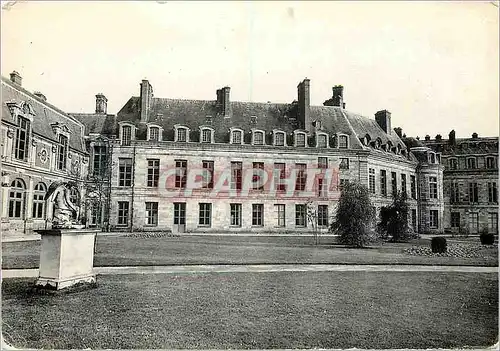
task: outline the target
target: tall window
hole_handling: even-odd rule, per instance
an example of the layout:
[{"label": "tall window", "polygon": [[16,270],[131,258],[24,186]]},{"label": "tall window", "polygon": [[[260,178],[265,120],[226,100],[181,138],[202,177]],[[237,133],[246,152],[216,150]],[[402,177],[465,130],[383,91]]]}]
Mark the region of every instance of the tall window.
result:
[{"label": "tall window", "polygon": [[275,208],[277,219],[277,226],[280,227],[285,227],[285,205],[283,204],[277,204],[276,203]]},{"label": "tall window", "polygon": [[391,186],[392,194],[397,194],[397,176],[396,172],[391,172]]},{"label": "tall window", "polygon": [[479,227],[479,215],[476,211],[476,213],[469,213],[469,229],[471,234],[475,234],[478,233]]},{"label": "tall window", "polygon": [[381,195],[383,196],[387,196],[387,179],[386,170],[382,170],[380,171]]},{"label": "tall window", "polygon": [[160,166],[160,160],[156,159],[149,159],[147,160],[148,164],[147,183],[147,187],[158,187],[159,174]]},{"label": "tall window", "polygon": [[121,187],[127,187],[132,185],[132,159],[128,158],[120,158],[119,161],[119,184],[117,184]]},{"label": "tall window", "polygon": [[467,161],[467,168],[470,169],[476,169],[476,159],[474,158],[468,158]]},{"label": "tall window", "polygon": [[260,131],[255,131],[253,134],[254,139],[253,142],[254,145],[263,145],[264,143],[264,133]]},{"label": "tall window", "polygon": [[494,169],[495,167],[495,158],[493,157],[486,157],[486,168],[489,169]]},{"label": "tall window", "polygon": [[306,205],[304,204],[296,204],[295,213],[295,225],[298,227],[305,227],[306,225]]},{"label": "tall window", "polygon": [[149,132],[150,130],[149,140],[152,141],[159,141],[159,128],[157,127],[150,127]]},{"label": "tall window", "polygon": [[438,228],[438,210],[430,210],[430,228]]},{"label": "tall window", "polygon": [[469,202],[472,203],[477,203],[478,201],[478,186],[476,182],[473,182],[469,183]]},{"label": "tall window", "polygon": [[17,218],[19,219],[24,218],[24,211],[25,191],[26,187],[24,182],[20,179],[15,179],[11,184],[11,188],[9,192],[9,218]]},{"label": "tall window", "polygon": [[211,224],[211,216],[212,204],[210,203],[200,203],[199,206],[199,225],[209,227]]},{"label": "tall window", "polygon": [[451,212],[450,220],[450,224],[452,228],[459,228],[460,226],[460,213],[458,212]]},{"label": "tall window", "polygon": [[33,210],[32,217],[36,219],[41,219],[45,218],[45,200],[44,200],[46,192],[46,187],[44,183],[39,183],[34,186],[33,200]]},{"label": "tall window", "polygon": [[212,161],[202,161],[203,174],[202,187],[207,189],[211,189],[213,188],[214,180],[214,162]]},{"label": "tall window", "polygon": [[175,183],[175,187],[178,188],[185,188],[186,186],[187,174],[187,160],[175,160],[176,170]]},{"label": "tall window", "polygon": [[208,129],[202,129],[202,143],[212,143],[212,130]]},{"label": "tall window", "polygon": [[174,203],[174,225],[185,225],[186,217],[186,204],[185,202],[183,203]]},{"label": "tall window", "polygon": [[287,186],[283,183],[283,179],[284,181],[286,175],[285,170],[286,168],[285,163],[275,163],[274,166],[275,188],[279,191],[285,191]]},{"label": "tall window", "polygon": [[231,189],[241,190],[242,186],[242,162],[231,162]]},{"label": "tall window", "polygon": [[277,132],[274,134],[275,138],[275,146],[284,146],[285,142],[285,133],[281,132]]},{"label": "tall window", "polygon": [[57,160],[57,169],[60,170],[65,170],[66,168],[67,159],[68,145],[68,139],[67,137],[63,135],[59,135],[58,153]]},{"label": "tall window", "polygon": [[340,158],[339,170],[340,169],[349,169],[349,158]]},{"label": "tall window", "polygon": [[429,159],[429,163],[434,164],[436,160],[435,154],[434,153],[430,153],[429,156],[430,156]]},{"label": "tall window", "polygon": [[262,162],[253,162],[253,170],[257,170],[259,171],[254,171],[253,180],[253,189],[256,190],[264,190],[264,185],[261,177],[260,174],[264,169],[264,163]]},{"label": "tall window", "polygon": [[131,138],[132,130],[131,126],[122,126],[122,145],[127,146],[129,146],[131,143]]},{"label": "tall window", "polygon": [[237,130],[233,131],[232,132],[232,144],[241,144],[242,142],[242,132]]},{"label": "tall window", "polygon": [[157,226],[158,224],[158,202],[147,202],[145,203],[146,207],[146,225],[151,226]]},{"label": "tall window", "polygon": [[460,195],[459,184],[455,182],[452,182],[450,185],[450,203],[456,203],[460,202]]},{"label": "tall window", "polygon": [[93,226],[97,226],[101,225],[102,217],[102,210],[101,203],[93,203],[91,206],[91,220],[90,225]]},{"label": "tall window", "polygon": [[327,169],[328,167],[328,158],[326,157],[318,157],[318,168],[321,169]]},{"label": "tall window", "polygon": [[438,192],[437,177],[429,177],[429,195],[431,199],[437,199],[438,197]]},{"label": "tall window", "polygon": [[96,177],[100,177],[104,176],[107,166],[107,147],[103,145],[96,145],[93,149],[93,175]]},{"label": "tall window", "polygon": [[323,134],[319,134],[318,136],[317,134],[317,147],[322,148],[326,148],[327,146],[327,136]]},{"label": "tall window", "polygon": [[252,207],[252,225],[255,226],[263,226],[264,224],[264,211],[263,204],[253,204]]},{"label": "tall window", "polygon": [[348,141],[347,137],[348,136],[343,135],[339,136],[339,142],[338,147],[341,148],[345,149],[348,148]]},{"label": "tall window", "polygon": [[233,226],[241,226],[241,204],[230,204],[230,225]]},{"label": "tall window", "polygon": [[449,169],[452,170],[457,170],[458,168],[458,163],[457,159],[453,158],[450,158],[448,161],[449,165]]},{"label": "tall window", "polygon": [[297,148],[298,147],[305,147],[306,145],[306,140],[305,133],[296,133],[295,139]]},{"label": "tall window", "polygon": [[488,202],[492,203],[496,203],[498,202],[497,189],[497,183],[495,182],[488,182]]},{"label": "tall window", "polygon": [[375,178],[375,169],[371,168],[369,170],[369,190],[371,194],[375,194],[376,193]]},{"label": "tall window", "polygon": [[411,196],[413,200],[417,198],[416,183],[416,179],[414,175],[410,175]]},{"label": "tall window", "polygon": [[328,226],[328,205],[318,205],[317,222],[318,226],[320,227],[324,227]]},{"label": "tall window", "polygon": [[14,147],[14,155],[16,159],[22,160],[26,160],[28,156],[29,139],[30,131],[30,121],[27,119],[22,117],[18,117],[18,127],[16,131],[16,137]]},{"label": "tall window", "polygon": [[177,142],[187,142],[187,129],[185,128],[177,128]]},{"label": "tall window", "polygon": [[307,169],[307,165],[305,164],[296,164],[297,173],[296,180],[296,185],[295,190],[299,191],[303,191],[305,188],[306,183],[307,179],[306,171]]},{"label": "tall window", "polygon": [[498,233],[498,213],[494,212],[488,214],[488,229],[489,233]]},{"label": "tall window", "polygon": [[406,179],[406,174],[401,174],[401,190],[405,195],[407,194]]},{"label": "tall window", "polygon": [[324,184],[324,180],[323,178],[319,178],[317,179],[318,189],[318,197],[327,197],[327,186],[328,185]]},{"label": "tall window", "polygon": [[129,202],[123,201],[119,201],[118,204],[118,215],[117,224],[123,226],[124,226],[128,225],[129,217],[129,206],[130,206]]}]

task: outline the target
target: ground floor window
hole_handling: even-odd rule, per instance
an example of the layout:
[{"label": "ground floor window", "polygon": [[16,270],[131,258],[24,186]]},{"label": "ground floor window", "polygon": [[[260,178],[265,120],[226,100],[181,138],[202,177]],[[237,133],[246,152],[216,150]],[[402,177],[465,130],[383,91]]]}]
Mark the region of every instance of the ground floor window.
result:
[{"label": "ground floor window", "polygon": [[24,217],[24,206],[25,190],[26,188],[24,182],[20,179],[15,179],[11,184],[11,189],[9,193],[9,218],[16,218],[20,219]]},{"label": "ground floor window", "polygon": [[488,216],[488,229],[489,233],[497,233],[498,231],[498,213],[489,213]]},{"label": "ground floor window", "polygon": [[430,210],[430,228],[438,228],[438,210]]},{"label": "ground floor window", "polygon": [[241,204],[230,204],[230,225],[233,226],[241,226]]},{"label": "ground floor window", "polygon": [[149,226],[157,226],[158,224],[158,202],[146,202],[146,224]]},{"label": "ground floor window", "polygon": [[186,213],[186,203],[174,203],[174,225],[185,225]]},{"label": "ground floor window", "polygon": [[263,226],[264,224],[264,211],[263,204],[253,204],[252,207],[252,225],[255,226]]},{"label": "ground floor window", "polygon": [[277,215],[277,226],[280,227],[285,227],[285,205],[283,204],[277,204],[276,203],[275,208]]},{"label": "ground floor window", "polygon": [[450,223],[452,228],[459,228],[460,226],[460,213],[458,212],[451,212]]},{"label": "ground floor window", "polygon": [[298,204],[296,205],[295,214],[295,223],[297,227],[305,227],[306,225],[306,205],[304,204]]},{"label": "ground floor window", "polygon": [[200,203],[199,206],[199,225],[202,226],[210,226],[211,224],[211,214],[212,204],[210,203]]},{"label": "ground floor window", "polygon": [[41,219],[45,218],[45,200],[44,200],[46,192],[46,188],[45,184],[41,183],[37,183],[34,188],[33,201],[33,210],[32,217],[36,219]]},{"label": "ground floor window", "polygon": [[99,203],[94,203],[91,208],[91,220],[90,225],[95,226],[97,226],[101,224],[102,217],[101,213],[102,214],[101,204]]},{"label": "ground floor window", "polygon": [[119,201],[118,204],[118,220],[117,224],[125,226],[128,225],[129,217],[129,202],[123,201]]},{"label": "ground floor window", "polygon": [[328,206],[326,205],[318,205],[318,212],[317,216],[318,226],[323,227],[324,227],[328,226]]},{"label": "ground floor window", "polygon": [[470,232],[471,234],[475,234],[478,233],[479,225],[479,214],[477,213],[470,213],[469,216],[469,224]]}]

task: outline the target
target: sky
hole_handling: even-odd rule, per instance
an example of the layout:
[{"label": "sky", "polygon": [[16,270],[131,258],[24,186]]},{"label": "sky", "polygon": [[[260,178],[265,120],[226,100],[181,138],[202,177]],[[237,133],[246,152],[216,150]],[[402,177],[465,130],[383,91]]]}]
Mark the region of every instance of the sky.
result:
[{"label": "sky", "polygon": [[446,137],[452,128],[459,137],[469,137],[475,131],[481,136],[499,136],[499,2],[464,1],[460,2],[377,2],[373,1],[355,2],[326,1],[312,2],[263,1],[259,2],[180,2],[176,1],[110,2],[30,2],[18,1],[9,5],[3,4],[1,23],[1,73],[5,78],[15,69],[23,76],[23,87],[31,91],[41,91],[51,103],[68,112],[94,112],[96,93],[103,93],[108,99],[108,113],[116,114],[131,96],[138,96],[141,79],[149,79],[156,97],[215,100],[217,88],[230,85],[232,101],[290,102],[297,98],[297,84],[305,78],[311,79],[311,105],[320,105],[332,95],[331,86],[343,84],[346,109],[373,118],[377,110],[388,109],[392,114],[392,127],[400,126],[408,136],[442,135]]}]

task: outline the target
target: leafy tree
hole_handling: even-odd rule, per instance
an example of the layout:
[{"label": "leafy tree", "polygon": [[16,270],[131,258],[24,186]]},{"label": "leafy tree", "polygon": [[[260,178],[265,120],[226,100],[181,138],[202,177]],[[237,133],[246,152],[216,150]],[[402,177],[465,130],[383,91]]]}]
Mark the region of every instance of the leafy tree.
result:
[{"label": "leafy tree", "polygon": [[356,182],[350,182],[343,185],[334,221],[330,227],[330,231],[338,233],[340,242],[343,244],[354,247],[364,247],[371,239],[371,230],[370,228],[373,216],[372,207],[368,189],[366,186]]},{"label": "leafy tree", "polygon": [[393,194],[393,200],[392,204],[381,209],[381,221],[377,226],[377,230],[382,238],[387,238],[391,237],[391,241],[396,242],[405,242],[412,238],[413,234],[408,222],[409,207],[407,201],[407,194],[404,192],[398,192]]}]

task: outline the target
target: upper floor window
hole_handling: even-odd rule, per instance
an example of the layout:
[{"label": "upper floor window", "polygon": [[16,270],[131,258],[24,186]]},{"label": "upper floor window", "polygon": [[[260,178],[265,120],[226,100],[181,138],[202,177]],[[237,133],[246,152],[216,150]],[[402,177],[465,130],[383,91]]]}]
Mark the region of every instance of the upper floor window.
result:
[{"label": "upper floor window", "polygon": [[243,134],[242,130],[232,130],[230,135],[231,139],[230,142],[233,144],[242,144],[243,138]]},{"label": "upper floor window", "polygon": [[152,141],[159,141],[160,139],[160,128],[155,126],[151,126],[150,128],[149,126],[149,140]]},{"label": "upper floor window", "polygon": [[120,158],[119,161],[118,183],[118,186],[123,187],[127,187],[132,185],[132,159],[128,158]]},{"label": "upper floor window", "polygon": [[317,147],[320,148],[324,148],[328,147],[328,138],[326,134],[317,134]]},{"label": "upper floor window", "polygon": [[27,119],[22,117],[18,117],[18,126],[16,132],[16,137],[14,147],[14,155],[16,159],[22,160],[26,160],[28,156],[28,150],[30,130],[30,121]]},{"label": "upper floor window", "polygon": [[448,161],[449,168],[450,170],[454,170],[458,169],[458,160],[455,158],[450,158]]},{"label": "upper floor window", "polygon": [[389,140],[386,145],[386,150],[387,152],[391,152],[392,150],[392,144]]},{"label": "upper floor window", "polygon": [[107,154],[107,147],[103,145],[96,145],[93,149],[93,175],[97,177],[101,177],[104,175],[107,168],[107,159],[108,161]]},{"label": "upper floor window", "polygon": [[468,158],[467,161],[467,169],[476,169],[476,158]]},{"label": "upper floor window", "polygon": [[188,142],[189,140],[189,129],[186,127],[176,126],[175,129],[175,142]]},{"label": "upper floor window", "polygon": [[301,132],[297,132],[295,135],[295,146],[298,147],[305,147],[306,145],[306,133]]},{"label": "upper floor window", "polygon": [[63,135],[59,135],[58,153],[57,160],[57,169],[60,170],[65,170],[66,168],[67,161],[68,145],[68,139],[67,137]]},{"label": "upper floor window", "polygon": [[428,163],[429,162],[431,164],[437,163],[436,162],[436,158],[434,153],[430,152],[429,155]]},{"label": "upper floor window", "polygon": [[209,128],[202,128],[201,131],[201,135],[200,142],[205,143],[213,143],[213,129]]},{"label": "upper floor window", "polygon": [[338,146],[340,148],[348,148],[348,137],[345,135],[340,135],[338,141],[339,139]]},{"label": "upper floor window", "polygon": [[496,168],[495,165],[495,158],[493,157],[486,157],[486,168],[488,169],[492,169]]},{"label": "upper floor window", "polygon": [[274,145],[277,146],[285,146],[285,132],[277,131],[275,131],[274,134]]},{"label": "upper floor window", "polygon": [[123,126],[122,127],[121,142],[123,146],[127,146],[131,144],[132,136],[132,127],[127,125]]},{"label": "upper floor window", "polygon": [[253,131],[253,145],[264,145],[264,132],[262,131]]}]

